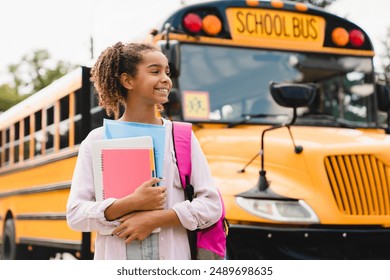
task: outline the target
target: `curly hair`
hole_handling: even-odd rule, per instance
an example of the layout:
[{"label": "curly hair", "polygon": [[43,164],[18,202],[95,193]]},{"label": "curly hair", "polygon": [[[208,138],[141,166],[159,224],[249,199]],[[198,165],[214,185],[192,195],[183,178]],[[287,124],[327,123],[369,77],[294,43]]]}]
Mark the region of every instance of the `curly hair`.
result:
[{"label": "curly hair", "polygon": [[119,113],[120,105],[124,105],[126,100],[127,91],[120,82],[120,77],[122,73],[126,73],[134,78],[137,74],[138,70],[138,66],[143,60],[143,56],[144,52],[161,50],[151,44],[139,43],[134,43],[124,44],[119,42],[104,50],[100,55],[91,70],[91,76],[95,86],[100,106],[101,106],[105,109],[108,116]]}]

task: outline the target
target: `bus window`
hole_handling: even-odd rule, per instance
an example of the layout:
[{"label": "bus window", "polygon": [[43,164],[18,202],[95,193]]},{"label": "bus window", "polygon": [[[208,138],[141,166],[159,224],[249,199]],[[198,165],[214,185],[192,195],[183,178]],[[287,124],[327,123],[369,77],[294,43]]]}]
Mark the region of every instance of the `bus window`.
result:
[{"label": "bus window", "polygon": [[35,122],[34,129],[35,129],[34,134],[34,155],[38,155],[42,154],[43,149],[44,137],[42,129],[42,111],[37,111],[34,115]]},{"label": "bus window", "polygon": [[46,127],[44,135],[45,135],[44,140],[45,149],[46,153],[52,153],[54,150],[55,127],[54,120],[54,106],[52,106],[46,109]]},{"label": "bus window", "polygon": [[4,149],[3,140],[3,133],[0,129],[0,169],[3,165],[3,154],[4,156],[3,147]]},{"label": "bus window", "polygon": [[[250,121],[254,123],[278,123],[292,114],[291,110],[279,106],[272,98],[268,90],[268,86],[271,81],[282,82],[313,83],[317,86],[319,95],[317,104],[313,103],[312,108],[300,111],[297,123],[316,123],[316,118],[309,117],[313,112],[329,116],[329,123],[317,119],[317,124],[321,123],[330,126],[336,126],[340,125],[331,119],[339,119],[344,122],[352,122],[361,127],[375,126],[374,92],[372,85],[365,86],[373,70],[369,58],[343,57],[297,53],[215,46],[203,46],[187,44],[181,47],[182,57],[181,73],[179,80],[184,96],[183,107],[184,115],[189,120],[197,120],[196,115],[186,114],[186,111],[193,110],[195,105],[200,106],[201,102],[191,104],[193,97],[186,99],[186,94],[189,93],[194,96],[206,93],[209,111],[203,116],[201,120],[229,122],[241,120],[247,114],[266,114],[281,115],[277,118],[257,118]],[[342,103],[338,102],[341,97]]]},{"label": "bus window", "polygon": [[91,122],[91,129],[97,128],[98,127],[102,125],[102,120],[107,117],[104,110],[99,106],[98,101],[96,94],[96,90],[93,85],[92,83],[91,85],[91,90],[92,94],[90,96],[91,110],[90,108]]},{"label": "bus window", "polygon": [[75,133],[74,144],[80,144],[83,139],[83,133],[82,135],[83,127],[82,122],[83,102],[83,93],[80,89],[75,92],[75,116],[74,120],[75,128]]},{"label": "bus window", "polygon": [[18,163],[19,161],[19,154],[21,142],[20,139],[20,122],[16,122],[13,127],[13,131],[14,137],[13,142],[14,140],[13,158],[13,163]]},{"label": "bus window", "polygon": [[60,147],[58,148],[62,149],[67,148],[69,145],[69,131],[70,127],[69,120],[69,95],[66,95],[66,96],[60,99],[60,114],[59,127]]},{"label": "bus window", "polygon": [[23,120],[24,133],[23,146],[24,146],[23,151],[23,160],[25,160],[29,159],[30,153],[30,141],[31,137],[30,132],[30,115]]},{"label": "bus window", "polygon": [[10,165],[10,140],[11,142],[10,134],[10,130],[8,127],[5,131],[5,133],[3,131],[3,135],[5,134],[4,141],[3,150],[4,148],[4,165]]}]

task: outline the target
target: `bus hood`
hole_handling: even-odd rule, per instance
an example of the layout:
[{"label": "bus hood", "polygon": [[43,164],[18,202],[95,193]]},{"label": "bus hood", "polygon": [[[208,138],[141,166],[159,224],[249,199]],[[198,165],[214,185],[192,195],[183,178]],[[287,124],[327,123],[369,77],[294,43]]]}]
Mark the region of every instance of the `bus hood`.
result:
[{"label": "bus hood", "polygon": [[[270,192],[283,198],[303,200],[310,205],[323,222],[328,220],[334,223],[338,221],[345,223],[345,219],[339,218],[340,212],[352,216],[359,214],[371,207],[371,212],[376,215],[390,202],[381,198],[384,192],[389,193],[388,186],[390,179],[390,136],[385,134],[380,130],[365,131],[352,129],[315,127],[290,127],[294,143],[286,127],[267,132],[264,137],[264,167],[267,179],[270,183]],[[257,183],[261,166],[260,156],[256,156],[260,150],[260,144],[261,134],[265,127],[246,126],[232,129],[209,129],[205,131],[199,130],[196,135],[206,155],[215,180],[223,195],[228,209],[233,207],[235,196],[254,188]],[[294,144],[302,146],[303,151],[298,154],[294,152]],[[369,191],[371,198],[366,198]],[[249,163],[253,157],[257,158]]]}]

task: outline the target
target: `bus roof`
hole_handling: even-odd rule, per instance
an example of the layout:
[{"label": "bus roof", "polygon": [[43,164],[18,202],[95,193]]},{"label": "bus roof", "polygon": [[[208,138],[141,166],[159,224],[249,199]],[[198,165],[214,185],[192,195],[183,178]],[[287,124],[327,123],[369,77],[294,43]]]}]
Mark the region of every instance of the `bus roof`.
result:
[{"label": "bus roof", "polygon": [[[372,43],[365,31],[352,22],[328,12],[324,9],[308,4],[298,2],[243,0],[217,0],[189,5],[174,12],[163,24],[157,37],[166,38],[167,26],[169,26],[169,38],[185,42],[210,44],[231,45],[259,48],[279,49],[299,51],[341,54],[374,57],[374,52]],[[214,34],[205,31],[206,19],[209,15],[217,16],[222,28]],[[200,23],[199,32],[191,31],[186,28],[186,18],[190,13],[193,18],[199,18]],[[347,41],[343,44],[334,40],[340,33],[334,31],[341,28],[341,34],[348,37]],[[357,40],[362,39],[361,44],[356,46],[353,38]],[[300,32],[305,36],[296,36],[295,31]],[[315,40],[308,37],[316,37]]]}]

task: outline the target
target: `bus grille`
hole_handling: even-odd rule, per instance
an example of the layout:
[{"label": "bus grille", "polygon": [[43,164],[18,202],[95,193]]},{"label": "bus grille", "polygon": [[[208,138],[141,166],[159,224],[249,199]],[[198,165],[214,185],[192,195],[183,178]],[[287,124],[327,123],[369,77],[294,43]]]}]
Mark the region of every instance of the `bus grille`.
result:
[{"label": "bus grille", "polygon": [[328,177],[336,204],[341,212],[348,215],[390,215],[390,167],[385,165],[382,161],[371,155],[338,155],[325,157],[325,166]]}]

